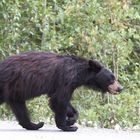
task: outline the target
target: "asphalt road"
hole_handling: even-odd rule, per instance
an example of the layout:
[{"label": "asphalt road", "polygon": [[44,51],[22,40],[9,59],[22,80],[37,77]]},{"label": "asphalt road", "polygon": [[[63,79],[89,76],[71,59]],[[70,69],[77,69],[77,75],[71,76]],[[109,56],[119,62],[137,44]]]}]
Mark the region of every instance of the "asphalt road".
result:
[{"label": "asphalt road", "polygon": [[36,131],[28,131],[19,126],[17,122],[4,121],[0,121],[0,140],[40,140],[140,140],[140,132],[124,131],[118,131],[110,129],[96,129],[92,128],[84,127],[79,126],[79,128],[77,132],[64,132],[58,129],[54,126],[46,125],[41,129]]}]

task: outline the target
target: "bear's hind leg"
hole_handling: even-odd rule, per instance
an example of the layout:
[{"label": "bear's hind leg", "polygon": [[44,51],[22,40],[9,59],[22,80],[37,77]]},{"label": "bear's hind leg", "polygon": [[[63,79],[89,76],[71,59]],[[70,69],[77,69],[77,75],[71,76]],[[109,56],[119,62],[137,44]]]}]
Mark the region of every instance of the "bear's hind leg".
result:
[{"label": "bear's hind leg", "polygon": [[3,102],[4,104],[4,99],[3,94],[0,89],[0,106]]},{"label": "bear's hind leg", "polygon": [[9,102],[9,104],[18,121],[19,121],[19,124],[24,128],[28,130],[37,130],[42,127],[43,127],[44,123],[42,122],[41,122],[37,124],[32,123],[30,120],[26,106],[25,102]]}]

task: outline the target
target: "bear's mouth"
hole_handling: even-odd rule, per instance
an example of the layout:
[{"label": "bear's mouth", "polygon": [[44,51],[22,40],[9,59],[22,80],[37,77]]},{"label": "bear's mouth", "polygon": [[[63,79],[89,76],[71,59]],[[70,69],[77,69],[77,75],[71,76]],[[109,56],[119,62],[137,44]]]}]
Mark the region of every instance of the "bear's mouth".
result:
[{"label": "bear's mouth", "polygon": [[120,85],[118,81],[114,81],[112,85],[111,83],[108,87],[108,89],[109,93],[114,94],[114,95],[119,94],[122,90],[123,89],[121,85]]},{"label": "bear's mouth", "polygon": [[116,91],[110,88],[108,88],[109,93],[114,94],[115,95],[119,93],[119,92]]}]

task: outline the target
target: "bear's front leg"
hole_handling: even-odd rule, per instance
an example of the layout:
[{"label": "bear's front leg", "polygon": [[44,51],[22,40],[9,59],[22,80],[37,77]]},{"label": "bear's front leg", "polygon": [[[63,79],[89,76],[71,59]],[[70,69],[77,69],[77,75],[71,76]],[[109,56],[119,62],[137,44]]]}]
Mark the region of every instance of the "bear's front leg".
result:
[{"label": "bear's front leg", "polygon": [[66,120],[67,112],[67,108],[69,103],[63,100],[62,101],[57,99],[58,98],[51,98],[50,101],[51,108],[54,112],[55,114],[55,118],[56,126],[60,129],[64,131],[76,131],[78,128],[74,126],[72,127],[68,125],[67,124]]},{"label": "bear's front leg", "polygon": [[67,109],[67,107],[65,104],[63,107],[61,104],[58,112],[55,112],[55,121],[58,128],[63,130],[64,131],[76,131],[78,128],[74,126],[72,127],[68,125],[67,124],[66,119],[67,111],[66,113]]},{"label": "bear's front leg", "polygon": [[70,126],[74,124],[77,120],[79,115],[77,110],[69,103],[68,107],[67,105],[67,109],[66,122],[69,127]]}]

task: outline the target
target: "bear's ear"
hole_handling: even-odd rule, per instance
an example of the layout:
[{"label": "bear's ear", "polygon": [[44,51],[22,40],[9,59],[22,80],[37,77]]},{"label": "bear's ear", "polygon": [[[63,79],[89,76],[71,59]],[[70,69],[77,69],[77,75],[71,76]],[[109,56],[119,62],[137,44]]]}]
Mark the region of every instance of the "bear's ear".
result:
[{"label": "bear's ear", "polygon": [[89,68],[90,68],[96,72],[98,72],[103,68],[103,64],[102,66],[98,61],[94,60],[89,60]]}]

